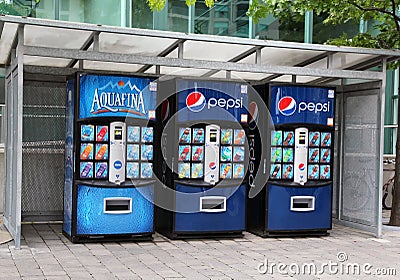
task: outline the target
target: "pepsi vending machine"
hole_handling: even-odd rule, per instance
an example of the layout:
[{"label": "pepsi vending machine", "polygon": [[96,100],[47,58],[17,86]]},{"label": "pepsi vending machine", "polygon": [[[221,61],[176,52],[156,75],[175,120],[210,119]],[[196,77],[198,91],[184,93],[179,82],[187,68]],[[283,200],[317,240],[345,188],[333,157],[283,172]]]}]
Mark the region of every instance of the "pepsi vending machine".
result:
[{"label": "pepsi vending machine", "polygon": [[151,239],[154,228],[154,189],[153,164],[157,158],[153,151],[157,83],[150,78],[97,75],[85,73],[80,73],[68,80],[67,87],[65,168],[64,211],[63,232],[73,242],[92,240],[120,239]]},{"label": "pepsi vending machine", "polygon": [[334,121],[334,104],[335,92],[333,88],[312,87],[295,85],[268,85],[258,89],[269,109],[271,120],[265,119],[258,124],[273,127],[263,140],[262,149],[269,149],[266,153],[270,157],[264,160],[267,166],[266,170],[269,174],[269,178],[263,190],[248,201],[248,230],[261,236],[290,234],[295,235],[325,235],[331,227],[332,183]]},{"label": "pepsi vending machine", "polygon": [[158,111],[162,120],[160,146],[163,161],[162,166],[159,170],[159,177],[165,187],[156,190],[156,230],[161,233],[171,238],[180,238],[222,236],[241,236],[245,226],[245,199],[246,184],[245,180],[247,155],[245,151],[247,122],[247,85],[230,82],[207,81],[184,79],[171,79],[160,83],[159,88],[160,105]]}]

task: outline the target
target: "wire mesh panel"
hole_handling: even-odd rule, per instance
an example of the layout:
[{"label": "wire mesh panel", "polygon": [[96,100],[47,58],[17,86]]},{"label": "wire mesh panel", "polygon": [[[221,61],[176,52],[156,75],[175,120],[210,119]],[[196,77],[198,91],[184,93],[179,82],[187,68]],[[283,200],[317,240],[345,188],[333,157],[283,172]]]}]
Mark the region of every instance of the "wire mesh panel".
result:
[{"label": "wire mesh panel", "polygon": [[24,220],[52,220],[61,218],[63,209],[64,153],[65,125],[65,87],[60,86],[56,88],[53,84],[48,86],[43,83],[39,85],[34,85],[24,86],[23,131],[23,176],[22,199],[22,215]]},{"label": "wire mesh panel", "polygon": [[348,221],[368,226],[377,227],[377,216],[379,203],[377,203],[378,195],[377,189],[379,185],[379,179],[377,170],[379,169],[379,157],[377,153],[380,143],[380,131],[378,127],[379,107],[379,102],[378,98],[379,90],[372,90],[365,92],[360,92],[345,97],[344,112],[345,112],[344,131],[344,144],[342,204],[342,219]]}]

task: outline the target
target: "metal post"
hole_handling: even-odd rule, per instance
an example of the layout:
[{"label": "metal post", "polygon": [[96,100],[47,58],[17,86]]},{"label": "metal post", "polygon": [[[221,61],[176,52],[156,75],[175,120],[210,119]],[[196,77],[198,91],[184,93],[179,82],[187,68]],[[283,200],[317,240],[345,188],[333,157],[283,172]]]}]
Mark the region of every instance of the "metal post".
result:
[{"label": "metal post", "polygon": [[194,28],[195,12],[195,5],[190,5],[188,8],[188,33],[194,33]]},{"label": "metal post", "polygon": [[342,221],[343,217],[343,177],[344,155],[344,135],[345,119],[345,115],[346,111],[345,106],[346,105],[343,87],[342,85],[342,92],[339,98],[339,125],[340,125],[338,134],[339,145],[338,158],[339,162],[338,167],[338,181],[337,204],[337,217],[339,221]]},{"label": "metal post", "polygon": [[309,43],[311,44],[313,40],[313,11],[306,11],[305,16],[305,24],[304,39],[304,43]]}]

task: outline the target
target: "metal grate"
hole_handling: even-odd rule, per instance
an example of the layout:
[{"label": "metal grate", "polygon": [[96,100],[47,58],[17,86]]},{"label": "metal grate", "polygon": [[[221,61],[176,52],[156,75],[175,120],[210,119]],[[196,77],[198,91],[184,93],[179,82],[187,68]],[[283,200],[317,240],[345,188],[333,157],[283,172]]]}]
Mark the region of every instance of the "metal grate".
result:
[{"label": "metal grate", "polygon": [[24,86],[23,133],[23,159],[22,214],[24,220],[31,220],[56,219],[61,217],[63,209],[64,153],[65,125],[65,88],[61,87],[43,86]]}]

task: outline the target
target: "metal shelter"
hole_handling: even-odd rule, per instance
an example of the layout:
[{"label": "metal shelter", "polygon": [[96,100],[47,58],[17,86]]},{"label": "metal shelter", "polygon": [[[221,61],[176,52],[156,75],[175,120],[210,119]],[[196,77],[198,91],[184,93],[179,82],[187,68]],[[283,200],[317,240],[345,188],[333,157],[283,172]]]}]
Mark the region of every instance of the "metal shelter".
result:
[{"label": "metal shelter", "polygon": [[170,74],[196,77],[245,80],[250,84],[273,82],[288,82],[317,85],[335,85],[337,89],[336,131],[333,215],[336,222],[369,231],[379,237],[381,233],[381,200],[383,153],[383,119],[387,62],[400,59],[400,51],[382,50],[270,41],[125,28],[7,16],[0,16],[0,65],[6,68],[6,112],[4,130],[6,137],[4,205],[3,221],[14,238],[16,248],[20,247],[21,221],[58,220],[62,218],[65,87],[66,76],[78,71],[99,71],[135,75],[163,75]]}]

